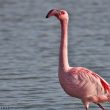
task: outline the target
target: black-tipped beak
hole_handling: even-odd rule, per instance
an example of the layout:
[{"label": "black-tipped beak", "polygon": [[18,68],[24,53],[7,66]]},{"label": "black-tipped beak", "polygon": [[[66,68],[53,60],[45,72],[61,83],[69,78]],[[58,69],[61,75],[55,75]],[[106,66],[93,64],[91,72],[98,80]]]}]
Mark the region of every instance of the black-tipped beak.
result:
[{"label": "black-tipped beak", "polygon": [[55,9],[51,9],[53,10],[50,10],[46,16],[46,18],[50,18],[49,17],[54,15],[54,12],[55,14],[57,10]]},{"label": "black-tipped beak", "polygon": [[51,14],[54,10],[52,10],[54,9],[50,10],[46,16],[46,18],[49,18]]},{"label": "black-tipped beak", "polygon": [[46,18],[49,18],[48,14],[47,13]]}]

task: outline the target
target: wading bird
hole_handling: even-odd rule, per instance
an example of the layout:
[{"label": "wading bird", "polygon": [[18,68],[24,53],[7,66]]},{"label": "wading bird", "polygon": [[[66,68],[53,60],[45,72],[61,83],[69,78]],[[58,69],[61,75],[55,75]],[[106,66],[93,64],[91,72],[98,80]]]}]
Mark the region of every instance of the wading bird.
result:
[{"label": "wading bird", "polygon": [[52,17],[50,16],[54,16],[60,21],[61,27],[61,39],[60,43],[59,58],[59,72],[58,70],[59,81],[62,87],[66,93],[73,97],[75,97],[81,99],[82,103],[84,104],[85,110],[88,110],[89,106],[90,103],[94,103],[98,105],[101,109],[101,110],[105,110],[101,104],[100,103],[106,102],[110,102],[110,87],[109,83],[108,83],[100,76],[94,72],[86,68],[82,67],[73,67],[69,66],[68,59],[68,24],[69,18],[68,14],[65,10],[61,10],[53,9],[49,11],[46,17],[47,18]]}]

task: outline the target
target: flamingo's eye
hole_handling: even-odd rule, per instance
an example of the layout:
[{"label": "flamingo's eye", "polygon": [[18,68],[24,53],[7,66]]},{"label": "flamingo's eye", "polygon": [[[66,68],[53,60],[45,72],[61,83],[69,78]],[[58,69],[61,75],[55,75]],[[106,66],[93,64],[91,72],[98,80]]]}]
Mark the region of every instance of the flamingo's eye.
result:
[{"label": "flamingo's eye", "polygon": [[66,13],[64,11],[60,11],[59,15],[64,15]]},{"label": "flamingo's eye", "polygon": [[62,16],[64,14],[66,13],[63,11],[61,11]]}]

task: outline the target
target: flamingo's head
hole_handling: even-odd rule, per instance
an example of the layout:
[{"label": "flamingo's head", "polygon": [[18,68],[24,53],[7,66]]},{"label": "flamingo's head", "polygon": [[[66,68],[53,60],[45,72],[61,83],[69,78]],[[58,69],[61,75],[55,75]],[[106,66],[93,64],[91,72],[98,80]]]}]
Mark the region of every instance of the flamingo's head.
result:
[{"label": "flamingo's head", "polygon": [[49,11],[46,17],[47,18],[52,17],[50,16],[55,16],[56,17],[60,20],[68,20],[68,14],[65,10],[61,10],[53,9]]}]

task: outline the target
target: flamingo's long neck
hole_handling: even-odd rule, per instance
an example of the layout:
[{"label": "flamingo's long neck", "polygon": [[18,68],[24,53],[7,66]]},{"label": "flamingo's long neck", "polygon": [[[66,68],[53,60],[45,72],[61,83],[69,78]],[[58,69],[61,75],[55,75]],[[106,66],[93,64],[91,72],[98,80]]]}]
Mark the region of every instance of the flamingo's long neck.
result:
[{"label": "flamingo's long neck", "polygon": [[62,20],[61,22],[60,20],[61,26],[61,40],[60,44],[59,57],[59,71],[64,71],[68,70],[69,66],[68,59],[68,20]]}]

